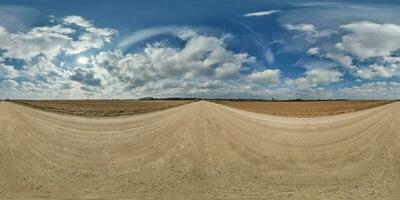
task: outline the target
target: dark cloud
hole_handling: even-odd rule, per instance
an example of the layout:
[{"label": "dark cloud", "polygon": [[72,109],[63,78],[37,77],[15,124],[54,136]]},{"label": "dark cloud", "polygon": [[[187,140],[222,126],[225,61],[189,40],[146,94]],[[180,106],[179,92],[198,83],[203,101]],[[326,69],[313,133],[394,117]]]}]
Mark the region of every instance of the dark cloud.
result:
[{"label": "dark cloud", "polygon": [[75,69],[72,76],[71,75],[71,80],[76,81],[84,85],[90,86],[101,87],[102,85],[102,81],[100,78],[96,78],[95,76],[95,72],[92,70],[90,70],[78,68],[76,69]]}]

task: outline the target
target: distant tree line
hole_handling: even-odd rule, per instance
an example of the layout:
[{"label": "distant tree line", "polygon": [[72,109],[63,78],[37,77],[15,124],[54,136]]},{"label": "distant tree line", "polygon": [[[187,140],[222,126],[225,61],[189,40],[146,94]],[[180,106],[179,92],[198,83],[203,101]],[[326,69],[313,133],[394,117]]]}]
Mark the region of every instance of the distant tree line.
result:
[{"label": "distant tree line", "polygon": [[139,98],[139,100],[193,100],[198,101],[203,99],[200,98],[195,98],[187,97],[189,98],[175,97],[160,98],[150,97],[141,97],[143,98]]},{"label": "distant tree line", "polygon": [[255,98],[192,98],[172,97],[162,98],[148,97],[144,97],[139,99],[140,100],[192,100],[196,101],[200,100],[219,101],[239,101],[246,102],[246,101],[250,102],[254,101],[263,102],[297,102],[316,101],[347,101],[350,99],[303,99],[299,98],[289,99],[277,99],[273,98],[269,99]]}]

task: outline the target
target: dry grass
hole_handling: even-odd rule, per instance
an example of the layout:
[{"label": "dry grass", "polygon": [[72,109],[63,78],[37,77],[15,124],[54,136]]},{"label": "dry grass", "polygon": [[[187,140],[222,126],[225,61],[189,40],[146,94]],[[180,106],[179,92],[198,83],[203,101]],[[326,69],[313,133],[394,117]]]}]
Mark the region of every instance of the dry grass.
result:
[{"label": "dry grass", "polygon": [[28,100],[24,101],[14,101],[17,103],[31,107],[43,110],[48,111],[59,113],[68,114],[91,117],[106,117],[117,116],[130,115],[155,111],[173,107],[189,103],[194,101],[176,100],[177,101],[169,100],[153,100],[149,101],[143,100]]},{"label": "dry grass", "polygon": [[347,113],[355,111],[362,110],[391,103],[394,101],[376,100],[358,100],[356,101],[317,101],[295,102],[251,102],[229,101],[214,101],[214,102],[225,105],[253,112],[263,113],[281,116],[300,117],[312,117],[327,116],[331,115]]}]

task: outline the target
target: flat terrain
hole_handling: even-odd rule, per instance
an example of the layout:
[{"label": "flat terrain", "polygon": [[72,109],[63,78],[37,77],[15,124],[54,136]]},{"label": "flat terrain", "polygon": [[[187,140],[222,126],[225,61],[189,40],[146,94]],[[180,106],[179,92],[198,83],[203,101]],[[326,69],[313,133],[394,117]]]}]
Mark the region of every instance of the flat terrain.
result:
[{"label": "flat terrain", "polygon": [[300,117],[316,117],[347,113],[371,108],[383,105],[394,102],[392,101],[377,100],[375,101],[371,100],[359,101],[353,100],[355,101],[315,101],[293,102],[255,102],[233,101],[213,101],[213,102],[249,111],[281,116]]},{"label": "flat terrain", "polygon": [[400,102],[394,103],[370,109],[346,114],[317,118],[298,118],[273,116],[249,112],[205,101],[200,101],[156,112],[117,118],[85,118],[48,112],[8,102],[0,102],[0,198],[29,199],[390,199],[396,199],[400,194]]},{"label": "flat terrain", "polygon": [[91,117],[102,117],[119,116],[136,114],[150,112],[160,110],[177,106],[192,102],[194,101],[187,101],[181,100],[177,101],[163,100],[107,100],[41,100],[35,101],[29,100],[31,101],[15,101],[17,103],[47,111],[68,114]]}]

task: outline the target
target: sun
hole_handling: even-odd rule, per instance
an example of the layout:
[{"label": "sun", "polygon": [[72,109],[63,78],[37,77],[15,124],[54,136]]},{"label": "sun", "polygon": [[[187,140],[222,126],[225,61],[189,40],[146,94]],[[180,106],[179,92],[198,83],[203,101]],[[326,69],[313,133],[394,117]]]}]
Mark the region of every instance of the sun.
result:
[{"label": "sun", "polygon": [[77,63],[83,65],[88,64],[89,60],[87,57],[83,56],[79,56],[76,61]]}]

